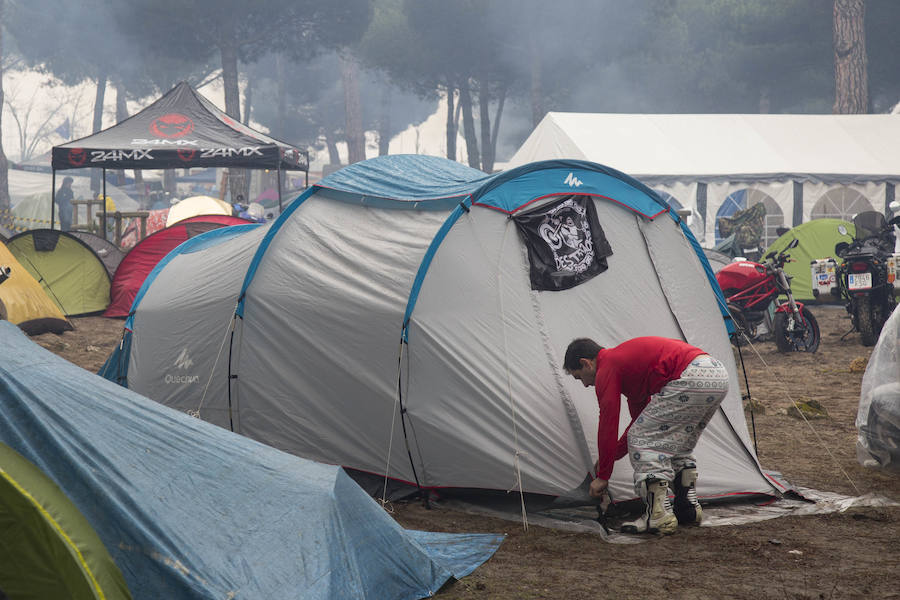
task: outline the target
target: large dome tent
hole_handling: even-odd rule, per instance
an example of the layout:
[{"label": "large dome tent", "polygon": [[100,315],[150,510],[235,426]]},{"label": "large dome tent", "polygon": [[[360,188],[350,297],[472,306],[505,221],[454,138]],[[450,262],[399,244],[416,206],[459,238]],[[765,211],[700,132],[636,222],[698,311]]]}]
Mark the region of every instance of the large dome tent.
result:
[{"label": "large dome tent", "polygon": [[[270,227],[209,232],[183,244],[145,281],[126,324],[121,353],[110,358],[104,374],[158,401],[295,454],[423,486],[514,490],[547,495],[575,494],[596,460],[596,398],[562,373],[562,351],[573,338],[588,335],[609,346],[642,334],[682,338],[707,350],[731,366],[732,390],[697,449],[701,467],[700,494],[706,498],[746,494],[779,494],[779,488],[762,473],[749,439],[719,291],[704,255],[684,222],[648,187],[613,169],[583,161],[544,161],[490,176],[446,159],[395,154],[358,163],[331,174],[295,200]],[[592,275],[568,280],[542,257],[530,234],[543,231],[555,245],[574,249],[551,259],[581,265]],[[615,498],[633,497],[630,465],[620,460],[610,483]],[[599,253],[605,237],[612,254]]]},{"label": "large dome tent", "polygon": [[104,316],[109,317],[127,317],[133,301],[144,280],[157,264],[173,249],[183,242],[201,233],[222,227],[239,224],[246,224],[247,220],[229,215],[200,215],[182,219],[173,225],[157,231],[143,239],[128,252],[121,261],[110,286],[110,300]]}]

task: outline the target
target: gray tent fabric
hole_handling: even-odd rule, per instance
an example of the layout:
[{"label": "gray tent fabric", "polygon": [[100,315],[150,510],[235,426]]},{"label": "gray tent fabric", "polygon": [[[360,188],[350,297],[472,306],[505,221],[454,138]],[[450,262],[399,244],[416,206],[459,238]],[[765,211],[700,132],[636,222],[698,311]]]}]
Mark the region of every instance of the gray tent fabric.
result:
[{"label": "gray tent fabric", "polygon": [[718,271],[732,262],[733,257],[727,254],[711,249],[704,249],[704,252],[714,272],[718,272]]},{"label": "gray tent fabric", "polygon": [[491,556],[502,541],[502,535],[433,533],[404,530],[341,469],[301,459],[170,409],[79,368],[28,340],[13,324],[0,321],[0,440],[40,468],[72,501],[94,529],[123,574],[134,599],[265,598],[291,599],[379,598],[403,600],[431,596],[451,577],[463,578]]},{"label": "gray tent fabric", "polygon": [[[128,322],[130,350],[117,360],[126,368],[128,387],[170,406],[298,455],[432,488],[446,487],[515,490],[534,494],[587,496],[579,488],[596,458],[597,399],[561,371],[562,353],[572,338],[588,335],[607,347],[640,335],[660,335],[689,340],[725,362],[732,376],[730,394],[698,445],[699,493],[707,498],[780,493],[781,488],[764,476],[753,452],[743,412],[733,356],[705,259],[684,225],[651,190],[623,174],[591,163],[561,161],[535,164],[491,177],[439,158],[387,156],[343,168],[294,201],[276,222],[266,228],[200,235],[173,252],[144,285]],[[575,192],[592,202],[613,252],[605,272],[566,291],[531,290],[527,250],[509,215]],[[610,485],[615,499],[633,498],[630,465],[619,460]]]}]

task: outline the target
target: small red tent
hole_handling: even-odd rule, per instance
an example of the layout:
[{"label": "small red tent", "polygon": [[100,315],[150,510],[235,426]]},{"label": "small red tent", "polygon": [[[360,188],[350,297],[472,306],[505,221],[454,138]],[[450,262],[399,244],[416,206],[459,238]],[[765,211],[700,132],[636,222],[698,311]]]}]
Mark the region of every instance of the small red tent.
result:
[{"label": "small red tent", "polygon": [[103,316],[108,317],[127,317],[133,302],[143,282],[157,264],[172,250],[185,241],[201,233],[229,225],[244,224],[251,222],[238,217],[222,215],[199,215],[182,220],[171,226],[160,230],[143,239],[127,253],[118,266],[111,284],[110,293],[111,301]]}]

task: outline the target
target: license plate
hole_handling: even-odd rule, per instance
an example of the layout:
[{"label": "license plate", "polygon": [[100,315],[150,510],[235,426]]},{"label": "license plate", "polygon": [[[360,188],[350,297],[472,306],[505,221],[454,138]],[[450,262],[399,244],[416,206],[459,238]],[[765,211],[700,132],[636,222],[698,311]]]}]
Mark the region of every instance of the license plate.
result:
[{"label": "license plate", "polygon": [[868,272],[863,273],[849,274],[848,277],[848,287],[850,290],[869,289],[872,287],[872,275]]}]

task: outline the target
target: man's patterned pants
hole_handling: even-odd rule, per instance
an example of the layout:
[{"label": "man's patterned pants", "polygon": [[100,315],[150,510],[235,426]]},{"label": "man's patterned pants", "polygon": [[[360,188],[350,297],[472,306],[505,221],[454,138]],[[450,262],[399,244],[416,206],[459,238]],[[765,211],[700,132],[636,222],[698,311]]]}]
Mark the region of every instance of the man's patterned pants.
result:
[{"label": "man's patterned pants", "polygon": [[676,473],[689,464],[696,464],[692,453],[702,432],[715,413],[728,391],[729,377],[723,364],[709,355],[701,355],[694,358],[678,379],[668,382],[651,400],[634,422],[628,432],[628,450],[634,473],[635,490],[639,493],[640,483],[647,478],[665,479],[671,484]]}]

